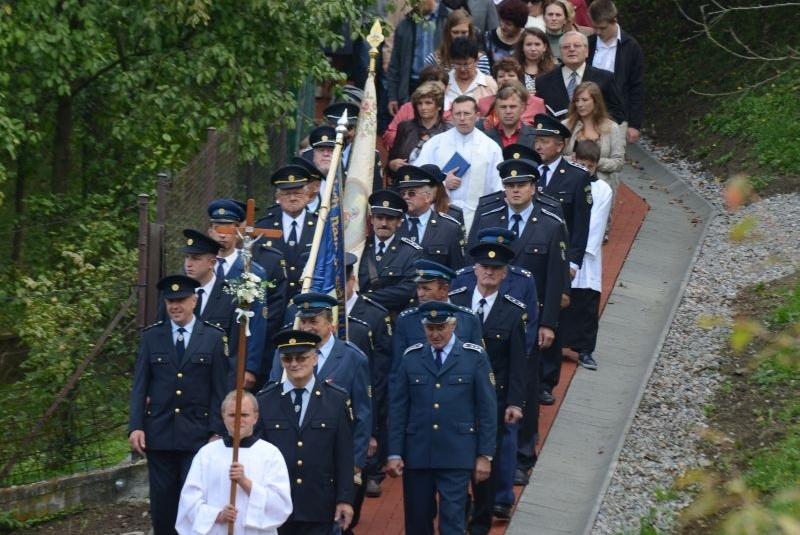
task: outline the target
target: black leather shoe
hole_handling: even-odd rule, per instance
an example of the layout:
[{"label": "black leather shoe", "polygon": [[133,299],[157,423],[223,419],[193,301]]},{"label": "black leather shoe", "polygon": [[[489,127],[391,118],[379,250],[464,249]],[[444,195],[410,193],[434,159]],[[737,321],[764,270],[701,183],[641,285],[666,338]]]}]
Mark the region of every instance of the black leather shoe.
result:
[{"label": "black leather shoe", "polygon": [[524,470],[520,468],[516,468],[513,483],[516,486],[526,486],[529,482],[530,476],[528,470]]},{"label": "black leather shoe", "polygon": [[499,519],[509,520],[511,517],[512,508],[511,505],[501,504],[496,504],[493,509],[493,516]]},{"label": "black leather shoe", "polygon": [[540,393],[539,400],[542,405],[553,405],[555,402],[555,398],[550,389],[543,389]]}]

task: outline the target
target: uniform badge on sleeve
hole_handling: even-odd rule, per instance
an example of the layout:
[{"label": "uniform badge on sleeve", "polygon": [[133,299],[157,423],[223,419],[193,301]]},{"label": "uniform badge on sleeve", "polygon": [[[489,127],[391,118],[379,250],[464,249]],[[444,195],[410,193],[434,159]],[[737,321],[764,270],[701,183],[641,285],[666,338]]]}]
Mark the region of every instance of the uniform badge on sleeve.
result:
[{"label": "uniform badge on sleeve", "polygon": [[490,383],[493,387],[496,385],[495,376],[493,372],[489,372],[489,379]]}]

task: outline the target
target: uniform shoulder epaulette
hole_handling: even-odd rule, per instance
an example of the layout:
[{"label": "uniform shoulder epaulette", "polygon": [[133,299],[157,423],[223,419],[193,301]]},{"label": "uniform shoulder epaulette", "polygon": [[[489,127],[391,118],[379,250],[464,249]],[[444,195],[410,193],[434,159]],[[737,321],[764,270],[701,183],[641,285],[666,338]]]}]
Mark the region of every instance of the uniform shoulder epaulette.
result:
[{"label": "uniform shoulder epaulette", "polygon": [[348,404],[349,402],[349,393],[346,389],[341,386],[336,384],[331,381],[321,381],[325,386],[329,387],[338,392],[344,394],[347,398],[348,396]]},{"label": "uniform shoulder epaulette", "polygon": [[467,289],[466,285],[462,287],[449,291],[448,295],[456,295],[465,292]]},{"label": "uniform shoulder epaulette", "polygon": [[422,246],[418,244],[409,238],[407,237],[401,237],[400,240],[405,243],[411,246],[417,250],[423,250]]},{"label": "uniform shoulder epaulette", "polygon": [[501,190],[479,197],[478,202],[479,207],[494,203],[499,201],[505,198],[505,193]]},{"label": "uniform shoulder epaulette", "polygon": [[563,220],[557,215],[545,209],[541,209],[542,213],[546,214],[560,223],[563,223]]},{"label": "uniform shoulder epaulette", "polygon": [[560,207],[561,203],[558,199],[544,192],[536,192],[536,198],[540,203],[555,207]]},{"label": "uniform shoulder epaulette", "polygon": [[257,396],[264,394],[276,388],[280,385],[280,383],[276,381],[272,382],[269,382],[265,384],[262,388],[256,395]]},{"label": "uniform shoulder epaulette", "polygon": [[164,320],[160,320],[142,329],[142,333],[143,332],[158,326],[164,324]]},{"label": "uniform shoulder epaulette", "polygon": [[463,348],[475,351],[480,353],[484,349],[480,346],[469,342],[465,342],[464,344],[463,342]]},{"label": "uniform shoulder epaulette", "polygon": [[282,257],[284,256],[282,252],[278,249],[272,246],[264,244],[260,244],[260,248],[262,251],[266,251]]},{"label": "uniform shoulder epaulette", "polygon": [[474,272],[474,266],[466,266],[456,271],[456,276],[461,275],[466,273],[470,273]]},{"label": "uniform shoulder epaulette", "polygon": [[383,312],[388,312],[388,309],[368,296],[362,295],[361,296],[362,298],[373,307],[378,309],[382,311]]},{"label": "uniform shoulder epaulette", "polygon": [[348,340],[344,340],[344,344],[350,348],[355,350],[365,358],[368,358],[362,349],[352,342]]},{"label": "uniform shoulder epaulette", "polygon": [[415,314],[418,312],[418,307],[409,307],[401,312],[398,316],[398,318],[402,318],[410,315]]},{"label": "uniform shoulder epaulette", "polygon": [[483,217],[487,215],[501,211],[506,208],[505,203],[501,205],[496,207],[488,211],[484,212],[480,214],[480,217]]},{"label": "uniform shoulder epaulette", "polygon": [[512,296],[507,294],[504,294],[504,298],[515,305],[525,310],[527,309],[526,305]]},{"label": "uniform shoulder epaulette", "polygon": [[460,226],[461,224],[457,219],[450,215],[446,213],[442,212],[438,212],[438,215],[443,218],[452,222]]},{"label": "uniform shoulder epaulette", "polygon": [[460,305],[456,305],[460,310],[460,311],[473,316],[477,317],[477,313],[468,307]]},{"label": "uniform shoulder epaulette", "polygon": [[528,270],[521,268],[517,266],[509,266],[510,270],[513,274],[519,275],[527,278],[531,278],[533,277],[532,273]]},{"label": "uniform shoulder epaulette", "polygon": [[568,164],[588,172],[588,169],[583,165],[575,161],[573,161],[569,159],[562,159]]},{"label": "uniform shoulder epaulette", "polygon": [[351,315],[348,315],[348,320],[365,326],[369,328],[370,326],[367,322],[359,318],[355,317]]},{"label": "uniform shoulder epaulette", "polygon": [[418,350],[419,349],[423,347],[423,343],[418,343],[408,347],[404,352],[403,355],[405,355],[412,351]]},{"label": "uniform shoulder epaulette", "polygon": [[220,326],[209,322],[204,320],[203,323],[205,325],[209,327],[211,327],[224,333],[225,331],[225,329]]}]

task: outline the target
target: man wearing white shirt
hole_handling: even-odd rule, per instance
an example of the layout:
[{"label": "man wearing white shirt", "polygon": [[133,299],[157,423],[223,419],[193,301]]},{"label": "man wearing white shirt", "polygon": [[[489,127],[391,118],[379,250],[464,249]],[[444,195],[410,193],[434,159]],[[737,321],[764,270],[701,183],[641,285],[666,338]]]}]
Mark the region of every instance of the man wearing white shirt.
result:
[{"label": "man wearing white shirt", "polygon": [[[474,98],[467,96],[459,96],[453,101],[452,116],[454,128],[433,137],[423,146],[415,165],[434,164],[447,171],[444,183],[450,197],[451,203],[463,210],[466,229],[468,233],[481,197],[502,189],[502,185],[497,166],[503,159],[501,148],[488,136],[474,127],[478,117],[478,105]],[[469,166],[466,171],[446,166],[457,153]]]},{"label": "man wearing white shirt", "polygon": [[590,6],[589,13],[595,33],[588,40],[589,49],[587,62],[594,67],[612,72],[619,95],[626,112],[627,126],[626,140],[629,144],[638,141],[643,120],[644,100],[644,55],[641,47],[635,39],[621,29],[617,21],[617,8],[611,0],[595,0]]}]

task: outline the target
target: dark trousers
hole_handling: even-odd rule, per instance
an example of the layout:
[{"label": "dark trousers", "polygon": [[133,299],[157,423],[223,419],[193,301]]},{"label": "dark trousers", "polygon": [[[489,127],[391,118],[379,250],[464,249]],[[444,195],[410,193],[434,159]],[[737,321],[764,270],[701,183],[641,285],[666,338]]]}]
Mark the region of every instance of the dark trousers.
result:
[{"label": "dark trousers", "polygon": [[176,535],[175,526],[180,495],[183,484],[188,474],[195,453],[180,451],[147,451],[147,457],[150,494],[150,510],[154,535]]},{"label": "dark trousers", "polygon": [[577,352],[586,352],[591,353],[595,351],[599,322],[599,309],[601,293],[589,288],[572,288],[570,295],[571,299],[570,306],[565,309],[563,314],[567,320],[562,333],[562,346],[567,347]]},{"label": "dark trousers", "polygon": [[[510,451],[504,451],[502,445],[507,426],[503,423],[506,403],[498,401],[498,408],[502,407],[498,412],[498,422],[496,440],[497,447],[491,466],[490,478],[480,483],[472,482],[473,504],[473,511],[469,527],[469,535],[487,535],[491,529],[493,509],[495,504],[495,495],[502,479],[510,483],[512,495],[511,501],[503,504],[513,504],[513,477],[516,466],[516,447]],[[516,434],[516,423],[513,427]]]},{"label": "dark trousers", "polygon": [[538,435],[539,412],[540,372],[540,351],[535,347],[528,359],[528,379],[526,387],[526,405],[523,411],[523,418],[519,424],[517,451],[517,457],[518,465],[524,469],[530,468],[536,463],[535,445]]},{"label": "dark trousers", "polygon": [[559,316],[559,327],[556,331],[554,340],[550,347],[540,351],[540,389],[552,390],[557,385],[559,381],[562,357],[561,331],[563,327],[562,318],[564,318],[563,309]]},{"label": "dark trousers", "polygon": [[362,472],[362,485],[355,486],[355,491],[353,507],[354,514],[350,525],[347,530],[343,532],[345,535],[349,535],[353,534],[353,529],[357,526],[360,519],[360,514],[365,497],[366,487],[366,474]]},{"label": "dark trousers", "polygon": [[333,522],[306,522],[289,520],[278,529],[278,535],[331,535],[333,527]]},{"label": "dark trousers", "polygon": [[403,483],[405,526],[405,533],[416,535],[434,535],[434,519],[437,514],[436,496],[438,492],[439,504],[439,535],[463,535],[465,531],[466,497],[472,470],[456,469],[406,469],[403,474]]}]

